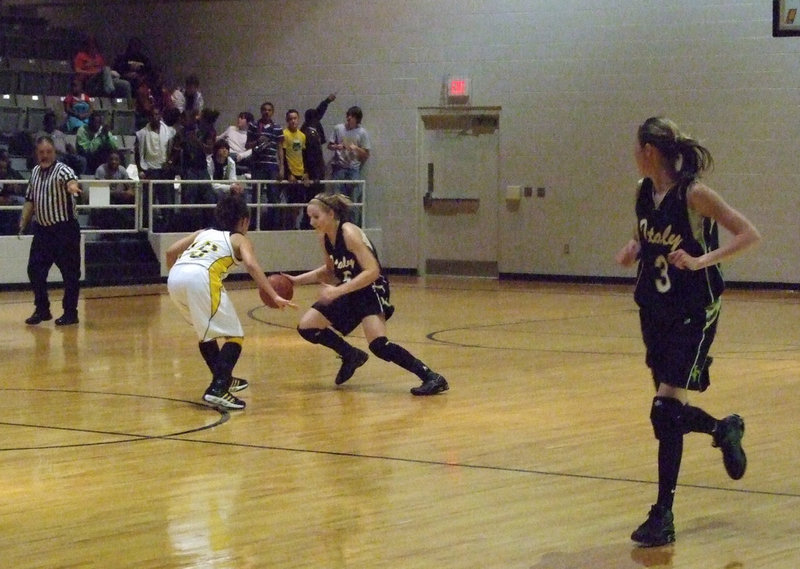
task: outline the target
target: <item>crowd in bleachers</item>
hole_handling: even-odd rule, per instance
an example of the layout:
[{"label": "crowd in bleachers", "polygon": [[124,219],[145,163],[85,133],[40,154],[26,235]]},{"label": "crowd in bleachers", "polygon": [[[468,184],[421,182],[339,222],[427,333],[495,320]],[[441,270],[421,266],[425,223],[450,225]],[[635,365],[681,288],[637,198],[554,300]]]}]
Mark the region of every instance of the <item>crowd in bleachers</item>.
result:
[{"label": "crowd in bleachers", "polygon": [[[25,33],[19,21],[10,25],[0,18],[4,33],[0,58],[0,149],[6,150],[6,170],[27,178],[34,164],[34,140],[45,134],[53,140],[58,160],[67,164],[81,177],[102,179],[103,167],[128,173],[130,180],[206,180],[210,183],[181,185],[181,204],[214,204],[225,192],[246,193],[249,201],[303,203],[324,187],[317,182],[325,177],[326,167],[322,149],[329,148],[342,163],[331,174],[346,173],[338,178],[351,181],[360,177],[347,170],[350,162],[358,166],[369,156],[368,137],[360,126],[361,112],[357,107],[355,126],[366,145],[338,140],[327,141],[320,121],[335,94],[330,95],[315,108],[306,110],[304,116],[292,109],[286,113],[287,130],[273,121],[274,105],[262,102],[258,119],[249,110],[239,113],[236,123],[218,133],[215,125],[219,112],[206,106],[197,76],[191,75],[179,86],[168,85],[140,38],[130,38],[124,51],[112,59],[105,56],[95,37],[50,27],[35,17]],[[309,228],[308,221],[301,214],[269,208],[261,229]],[[154,204],[175,204],[177,198],[173,184],[153,183]],[[207,222],[201,214],[177,224],[167,219],[158,230],[193,230],[197,224]],[[260,196],[256,196],[256,185],[237,183],[246,176],[254,180],[282,180],[293,185],[262,184]],[[24,184],[6,184],[6,198],[23,196]],[[128,203],[128,196],[121,202],[112,194],[112,203]],[[160,221],[169,214],[166,210],[158,212]]]}]

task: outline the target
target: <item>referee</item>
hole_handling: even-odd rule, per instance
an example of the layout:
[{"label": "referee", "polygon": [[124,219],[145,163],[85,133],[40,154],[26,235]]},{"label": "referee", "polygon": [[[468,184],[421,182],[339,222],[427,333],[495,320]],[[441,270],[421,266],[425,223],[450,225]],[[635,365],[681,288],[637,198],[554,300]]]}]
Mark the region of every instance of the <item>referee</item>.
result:
[{"label": "referee", "polygon": [[76,216],[74,196],[80,194],[81,190],[73,170],[64,164],[56,161],[56,154],[53,138],[45,135],[36,140],[36,158],[38,163],[32,171],[19,224],[20,236],[24,231],[33,217],[32,229],[33,237],[27,270],[34,294],[35,312],[25,321],[29,326],[52,319],[47,289],[47,276],[53,263],[59,268],[64,284],[63,315],[54,322],[58,326],[70,325],[79,323],[77,308],[80,276],[80,228]]}]

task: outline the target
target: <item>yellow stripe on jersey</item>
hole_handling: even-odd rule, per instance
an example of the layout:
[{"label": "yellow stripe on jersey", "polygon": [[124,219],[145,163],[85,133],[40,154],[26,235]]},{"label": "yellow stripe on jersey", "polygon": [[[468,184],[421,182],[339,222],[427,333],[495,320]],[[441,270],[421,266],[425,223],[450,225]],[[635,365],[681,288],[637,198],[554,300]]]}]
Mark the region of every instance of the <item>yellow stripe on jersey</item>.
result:
[{"label": "yellow stripe on jersey", "polygon": [[221,301],[221,295],[223,288],[222,279],[223,275],[226,275],[230,267],[235,264],[232,256],[226,256],[213,262],[209,268],[209,282],[211,302],[211,312],[212,316],[215,314]]}]

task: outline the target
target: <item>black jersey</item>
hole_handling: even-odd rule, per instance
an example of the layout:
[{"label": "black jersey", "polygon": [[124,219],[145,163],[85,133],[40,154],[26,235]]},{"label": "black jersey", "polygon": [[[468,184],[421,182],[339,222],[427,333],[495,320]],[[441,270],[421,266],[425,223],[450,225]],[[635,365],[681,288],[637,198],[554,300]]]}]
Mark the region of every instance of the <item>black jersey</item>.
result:
[{"label": "black jersey", "polygon": [[654,202],[652,181],[646,177],[640,184],[636,204],[639,242],[641,246],[635,293],[635,300],[640,307],[666,309],[680,312],[703,309],[713,303],[723,291],[724,283],[719,264],[696,271],[675,268],[666,258],[671,251],[682,249],[695,258],[719,247],[717,223],[712,219],[703,217],[689,209],[686,193],[695,180],[681,181],[668,191],[657,207]]},{"label": "black jersey", "polygon": [[[333,327],[344,335],[350,334],[368,315],[381,315],[387,320],[393,315],[394,308],[390,301],[390,288],[388,280],[380,273],[378,278],[370,285],[344,295],[327,304],[316,303],[312,306],[321,313],[332,323]],[[335,242],[331,243],[326,234],[324,242],[325,248],[334,266],[334,274],[341,283],[351,280],[363,270],[354,254],[347,249],[343,234],[344,223],[340,223],[336,235]],[[361,228],[355,226],[363,240],[380,265],[375,249]]]},{"label": "black jersey", "polygon": [[[345,222],[341,222],[337,229],[335,243],[331,243],[326,234],[325,239],[325,248],[333,264],[336,278],[343,283],[351,280],[363,271],[354,253],[347,249],[343,233],[343,227]],[[380,270],[380,264],[374,246],[360,227],[355,226],[360,234],[361,238],[378,262]]]}]

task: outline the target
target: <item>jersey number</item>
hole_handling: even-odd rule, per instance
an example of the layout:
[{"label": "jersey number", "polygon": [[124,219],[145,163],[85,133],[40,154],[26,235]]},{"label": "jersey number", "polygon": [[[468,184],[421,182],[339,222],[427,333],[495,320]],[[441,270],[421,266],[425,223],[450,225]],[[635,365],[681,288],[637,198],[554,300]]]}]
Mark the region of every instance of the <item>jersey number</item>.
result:
[{"label": "jersey number", "polygon": [[217,244],[209,241],[207,241],[194,247],[193,247],[191,252],[189,256],[191,258],[199,258],[204,256],[213,251],[215,251],[219,248]]},{"label": "jersey number", "polygon": [[659,274],[654,278],[656,290],[661,293],[667,293],[671,287],[671,283],[669,279],[668,272],[669,264],[666,257],[663,255],[659,255],[656,259],[654,264],[656,269]]}]

